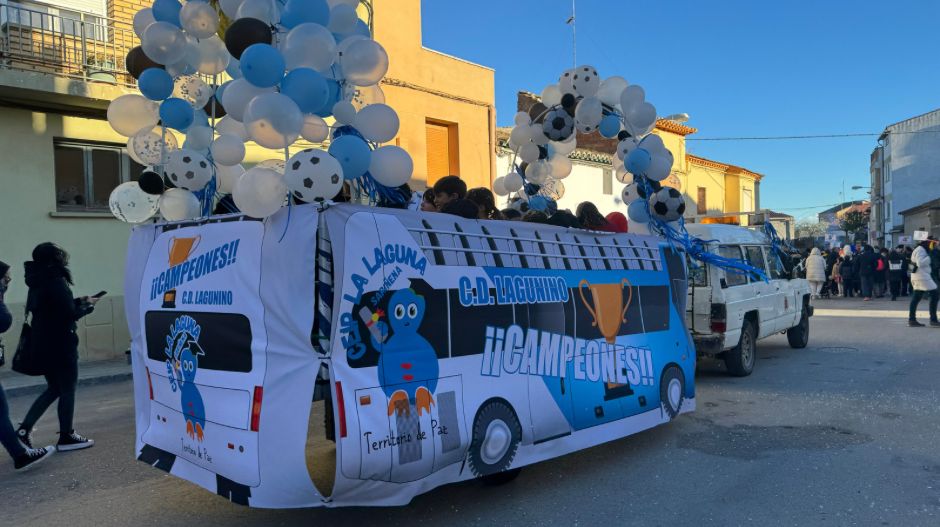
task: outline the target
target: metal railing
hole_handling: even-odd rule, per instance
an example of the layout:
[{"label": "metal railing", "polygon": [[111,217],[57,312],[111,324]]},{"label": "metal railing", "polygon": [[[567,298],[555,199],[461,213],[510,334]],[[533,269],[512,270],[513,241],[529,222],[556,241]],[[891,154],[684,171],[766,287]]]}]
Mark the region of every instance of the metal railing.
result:
[{"label": "metal railing", "polygon": [[127,52],[140,43],[130,23],[94,14],[75,11],[40,2],[24,1],[14,3],[4,0],[0,4],[0,67],[13,69],[42,72],[94,81],[125,85],[134,85],[136,81],[126,72],[125,59]]}]

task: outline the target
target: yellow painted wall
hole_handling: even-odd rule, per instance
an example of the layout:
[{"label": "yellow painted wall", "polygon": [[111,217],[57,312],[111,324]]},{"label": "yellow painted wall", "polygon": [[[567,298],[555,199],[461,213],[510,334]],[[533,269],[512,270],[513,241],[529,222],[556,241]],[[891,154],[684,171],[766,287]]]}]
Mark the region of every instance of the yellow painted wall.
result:
[{"label": "yellow painted wall", "polygon": [[427,157],[425,123],[428,119],[457,124],[460,175],[470,188],[480,186],[490,187],[495,174],[495,72],[491,69],[422,47],[420,0],[375,0],[373,17],[376,40],[384,46],[389,55],[390,67],[382,86],[387,103],[398,112],[401,122],[399,134],[394,141],[410,153],[415,165],[412,186],[417,189],[424,188],[427,181]]}]

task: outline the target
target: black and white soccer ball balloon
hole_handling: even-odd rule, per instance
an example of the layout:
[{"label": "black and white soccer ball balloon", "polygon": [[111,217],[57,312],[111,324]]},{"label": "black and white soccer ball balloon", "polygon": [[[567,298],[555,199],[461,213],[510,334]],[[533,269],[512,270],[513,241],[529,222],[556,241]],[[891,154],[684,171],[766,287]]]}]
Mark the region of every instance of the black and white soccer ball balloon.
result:
[{"label": "black and white soccer ball balloon", "polygon": [[676,189],[672,187],[664,187],[653,194],[649,199],[650,212],[657,218],[663,221],[669,222],[678,220],[684,214],[686,206],[685,201],[681,193]]},{"label": "black and white soccer ball balloon", "polygon": [[321,202],[335,197],[342,188],[344,179],[342,167],[337,159],[336,159],[326,151],[317,149],[306,149],[297,153],[288,160],[285,171],[285,182],[293,197],[308,203]]},{"label": "black and white soccer ball balloon", "polygon": [[557,108],[549,111],[545,116],[542,126],[543,133],[552,141],[565,141],[574,133],[574,120],[569,113],[562,108]]},{"label": "black and white soccer ball balloon", "polygon": [[207,185],[213,176],[214,168],[207,158],[201,153],[186,149],[170,152],[166,169],[166,177],[177,187],[191,191],[199,191]]},{"label": "black and white soccer ball balloon", "polygon": [[573,68],[563,72],[559,79],[558,87],[562,95],[569,94],[577,96],[578,94],[574,87],[574,77],[578,68]]},{"label": "black and white soccer ball balloon", "polygon": [[624,160],[629,156],[630,152],[637,148],[637,144],[633,140],[632,138],[626,138],[618,143],[616,154],[619,159]]},{"label": "black and white soccer ball balloon", "polygon": [[582,97],[592,97],[596,95],[599,89],[601,79],[598,76],[596,69],[591,66],[579,66],[572,71],[571,82],[575,95]]}]

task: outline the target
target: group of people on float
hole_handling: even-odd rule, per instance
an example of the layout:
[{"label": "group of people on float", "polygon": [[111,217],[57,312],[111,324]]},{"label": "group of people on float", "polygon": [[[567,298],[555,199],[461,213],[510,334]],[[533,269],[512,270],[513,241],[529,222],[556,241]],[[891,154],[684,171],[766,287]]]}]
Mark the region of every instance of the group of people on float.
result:
[{"label": "group of people on float", "polygon": [[859,242],[854,245],[845,245],[842,249],[824,250],[814,248],[807,252],[801,267],[811,285],[814,297],[862,297],[865,302],[890,295],[891,301],[896,301],[898,297],[912,296],[909,311],[909,325],[913,327],[925,326],[916,319],[917,305],[926,296],[929,300],[930,327],[940,327],[940,321],[937,317],[937,308],[940,292],[937,285],[940,281],[940,244],[935,237],[930,236],[914,246],[897,245],[894,249],[878,248]]}]

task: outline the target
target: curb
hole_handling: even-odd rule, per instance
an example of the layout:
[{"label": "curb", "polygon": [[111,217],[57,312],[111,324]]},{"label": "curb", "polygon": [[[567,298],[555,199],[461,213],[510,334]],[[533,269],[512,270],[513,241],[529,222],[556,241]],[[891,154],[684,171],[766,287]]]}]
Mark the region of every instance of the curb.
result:
[{"label": "curb", "polygon": [[[132,372],[121,372],[123,373],[101,375],[83,378],[79,378],[77,384],[79,387],[86,386],[92,386],[126,381],[132,379]],[[39,383],[22,386],[8,388],[4,387],[7,398],[40,393],[45,390],[46,386],[45,382],[39,382]]]}]

